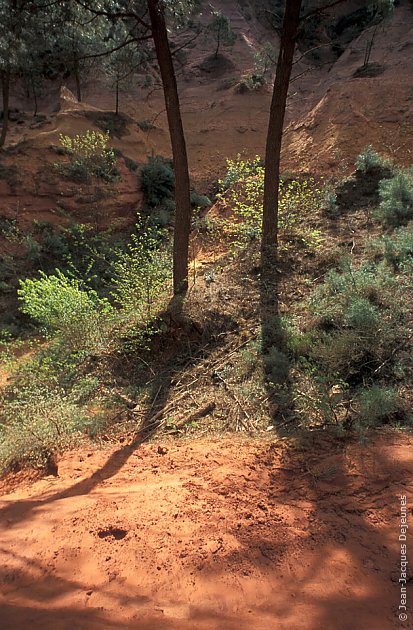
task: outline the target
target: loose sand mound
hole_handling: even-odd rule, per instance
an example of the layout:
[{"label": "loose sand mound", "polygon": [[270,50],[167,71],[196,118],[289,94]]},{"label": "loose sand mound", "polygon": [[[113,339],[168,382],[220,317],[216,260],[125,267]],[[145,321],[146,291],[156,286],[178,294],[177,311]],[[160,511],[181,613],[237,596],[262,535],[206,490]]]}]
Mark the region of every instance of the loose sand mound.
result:
[{"label": "loose sand mound", "polygon": [[[4,496],[1,501],[1,617],[3,630],[121,629],[228,630],[343,630],[367,628],[377,630],[398,628],[400,494],[408,494],[408,505],[412,506],[413,436],[388,434],[365,445],[343,443],[339,446],[326,438],[315,438],[305,445],[229,439],[144,445],[135,449],[127,446],[112,452],[71,453],[59,463],[59,477],[48,477]],[[402,628],[413,628],[412,618]]]}]

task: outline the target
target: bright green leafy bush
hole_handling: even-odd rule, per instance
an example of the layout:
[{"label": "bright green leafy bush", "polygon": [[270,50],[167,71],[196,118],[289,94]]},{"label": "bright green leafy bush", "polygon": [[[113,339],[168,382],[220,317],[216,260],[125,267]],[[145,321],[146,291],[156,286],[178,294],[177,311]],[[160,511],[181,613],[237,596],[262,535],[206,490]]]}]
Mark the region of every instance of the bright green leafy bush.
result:
[{"label": "bright green leafy bush", "polygon": [[74,136],[60,135],[60,143],[66,154],[70,156],[70,161],[66,164],[56,164],[57,168],[64,174],[74,180],[84,182],[88,182],[92,177],[96,177],[108,182],[115,180],[119,176],[116,166],[116,156],[114,150],[107,147],[110,138],[109,133],[105,133],[92,131],[88,131],[84,134]]},{"label": "bright green leafy bush", "polygon": [[109,301],[99,298],[96,292],[84,289],[78,280],[69,278],[57,269],[55,275],[48,276],[41,272],[39,279],[28,279],[20,282],[20,288],[18,292],[22,312],[30,316],[47,329],[56,333],[74,350],[98,348],[103,341],[107,321],[112,311]]},{"label": "bright green leafy bush", "polygon": [[153,307],[165,287],[166,282],[171,275],[171,255],[169,249],[162,244],[163,231],[155,227],[149,227],[139,223],[137,235],[132,235],[131,240],[125,252],[121,254],[113,266],[114,276],[113,274],[114,297],[121,310],[134,315],[137,319],[150,317],[153,313]]},{"label": "bright green leafy bush", "polygon": [[[232,240],[235,248],[243,248],[254,239],[261,237],[262,210],[265,169],[260,158],[256,157],[253,161],[244,161],[238,156],[236,161],[227,160],[227,176],[219,182],[222,191],[226,191],[220,195],[221,200],[232,210],[233,217],[232,221],[221,221],[222,234]],[[321,206],[321,191],[313,178],[306,179],[290,177],[280,178],[279,195],[279,226],[283,242],[300,241],[307,249],[316,249],[322,240],[320,232],[308,226],[308,218],[314,214]]]}]

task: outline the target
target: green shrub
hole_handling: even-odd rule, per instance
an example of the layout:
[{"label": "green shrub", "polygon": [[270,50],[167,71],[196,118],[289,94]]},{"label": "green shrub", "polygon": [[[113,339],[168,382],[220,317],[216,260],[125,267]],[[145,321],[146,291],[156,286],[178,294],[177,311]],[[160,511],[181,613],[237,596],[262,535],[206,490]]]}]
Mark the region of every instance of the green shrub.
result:
[{"label": "green shrub", "polygon": [[211,200],[206,196],[193,191],[192,193],[191,191],[191,205],[194,207],[203,208],[211,205]]},{"label": "green shrub", "polygon": [[[233,240],[234,249],[241,249],[250,243],[252,239],[259,238],[261,234],[262,210],[265,170],[261,160],[258,156],[252,161],[243,161],[239,155],[235,161],[227,160],[228,171],[225,179],[219,181],[220,189],[226,192],[218,195],[234,213],[234,220],[221,222],[223,235]],[[279,191],[279,226],[282,239],[288,242],[299,242],[311,251],[319,247],[321,240],[321,233],[316,229],[312,229],[308,224],[308,218],[320,208],[321,193],[314,178],[303,179],[288,176],[280,178]]]},{"label": "green shrub", "polygon": [[93,122],[93,124],[111,137],[121,138],[128,133],[128,124],[132,123],[132,119],[128,116],[120,112],[116,113],[114,112],[92,111],[87,111],[83,113],[87,118]]},{"label": "green shrub", "polygon": [[264,74],[260,73],[253,73],[247,74],[242,76],[239,85],[239,91],[242,93],[247,92],[256,91],[260,89],[265,85],[266,81]]},{"label": "green shrub", "polygon": [[[299,316],[285,322],[288,352],[292,363],[292,376],[291,391],[296,413],[301,426],[333,424],[341,431],[352,428],[361,431],[389,420],[411,422],[394,383],[398,382],[401,391],[410,386],[411,361],[410,334],[411,277],[413,249],[412,226],[406,226],[374,242],[371,248],[375,262],[366,262],[357,267],[350,258],[343,259],[339,268],[330,270],[302,308]],[[300,320],[306,323],[305,329],[298,326]],[[308,310],[312,311],[313,317],[308,318]]]},{"label": "green shrub", "polygon": [[166,200],[172,200],[174,196],[175,182],[175,178],[173,168],[172,161],[158,156],[156,157],[150,157],[147,164],[142,167],[140,173],[141,185],[145,200],[148,206],[154,207],[163,205]]},{"label": "green shrub", "polygon": [[397,389],[390,387],[384,387],[377,385],[373,385],[369,389],[365,389],[360,392],[356,400],[358,408],[359,418],[359,422],[363,425],[373,426],[383,421],[390,416],[398,411],[400,404],[400,399]]},{"label": "green shrub", "polygon": [[402,270],[407,267],[410,267],[413,263],[413,221],[407,225],[394,230],[392,235],[385,235],[379,239],[374,240],[369,246],[369,250],[374,256],[382,258],[396,271]]},{"label": "green shrub", "polygon": [[163,233],[161,229],[138,224],[138,234],[133,236],[125,252],[121,254],[113,266],[114,273],[113,278],[114,291],[113,296],[116,302],[124,313],[131,314],[139,321],[144,322],[149,320],[153,313],[153,307],[165,287],[166,282],[171,274],[171,256],[169,251],[162,243]]},{"label": "green shrub", "polygon": [[5,471],[25,464],[43,467],[48,464],[52,455],[61,451],[72,444],[76,435],[80,435],[85,419],[83,410],[77,405],[62,391],[57,389],[53,390],[37,384],[31,384],[19,390],[13,400],[2,400],[2,424],[0,424],[0,470]]},{"label": "green shrub", "polygon": [[138,163],[134,160],[128,157],[129,156],[124,156],[124,161],[125,165],[130,171],[135,172],[138,170]]},{"label": "green shrub", "polygon": [[257,51],[254,56],[256,73],[260,76],[265,77],[269,70],[276,66],[277,60],[277,53],[274,47],[270,42],[265,42]]},{"label": "green shrub", "polygon": [[383,168],[389,166],[389,161],[381,156],[373,149],[372,145],[369,145],[364,148],[362,152],[357,156],[355,164],[357,170],[362,172],[367,173],[378,168]]},{"label": "green shrub", "polygon": [[0,235],[7,240],[13,242],[22,242],[23,234],[17,224],[17,220],[6,217],[0,217]]},{"label": "green shrub", "polygon": [[371,332],[377,329],[380,323],[380,314],[376,306],[373,305],[366,297],[355,296],[350,299],[344,318],[344,323],[351,328],[363,331]]},{"label": "green shrub", "polygon": [[147,131],[156,128],[152,121],[145,119],[137,122],[137,123],[139,127],[142,131]]},{"label": "green shrub", "polygon": [[116,168],[116,157],[113,149],[108,148],[109,137],[109,133],[105,133],[92,131],[88,131],[84,134],[73,137],[60,134],[60,140],[61,146],[70,157],[69,163],[55,165],[59,170],[68,177],[76,181],[87,182],[93,177],[97,177],[107,182],[115,181],[119,174]]},{"label": "green shrub", "polygon": [[337,195],[333,187],[330,185],[325,187],[322,193],[321,206],[326,215],[330,217],[337,217],[339,210],[337,203]]},{"label": "green shrub", "polygon": [[283,384],[288,378],[290,363],[289,365],[289,360],[285,353],[281,352],[280,350],[273,346],[264,354],[263,359],[264,365],[271,382],[275,384]]},{"label": "green shrub", "polygon": [[378,213],[378,217],[384,225],[395,227],[407,224],[409,220],[413,219],[413,176],[409,173],[400,171],[390,179],[381,181],[379,192],[381,201]]},{"label": "green shrub", "polygon": [[346,407],[348,385],[333,373],[323,374],[310,362],[303,361],[300,365],[300,372],[297,383],[293,385],[291,394],[294,402],[294,407],[300,421],[300,425],[305,427],[333,425],[337,428],[343,425],[347,418],[347,405]]},{"label": "green shrub", "polygon": [[318,286],[310,299],[314,313],[319,316],[324,324],[340,327],[343,323],[343,317],[349,308],[350,302],[357,298],[364,298],[372,304],[392,305],[395,293],[397,289],[397,281],[385,266],[366,263],[357,268],[347,259],[343,259],[340,269],[333,269],[326,274],[324,283]]},{"label": "green shrub", "polygon": [[[381,364],[390,358],[396,342],[400,339],[403,310],[401,295],[402,288],[386,265],[366,264],[357,269],[346,260],[343,264],[341,270],[332,270],[326,275],[325,282],[316,289],[310,301],[313,312],[319,317],[317,333],[311,355],[328,370],[338,374],[343,379],[361,379],[363,372],[371,373]],[[390,361],[387,368],[391,370]]]},{"label": "green shrub", "polygon": [[261,175],[264,173],[264,169],[262,161],[260,157],[256,156],[254,160],[242,160],[241,155],[238,153],[236,160],[226,160],[227,171],[225,176],[222,180],[218,180],[218,183],[220,192],[224,192],[234,186],[234,184],[241,180],[245,180],[249,177],[256,175]]},{"label": "green shrub", "polygon": [[111,312],[110,304],[106,300],[99,298],[96,292],[83,289],[79,280],[69,278],[56,269],[56,274],[48,276],[40,272],[40,278],[35,280],[29,279],[20,282],[20,288],[18,292],[22,312],[30,316],[47,329],[58,334],[71,349],[78,350],[90,350],[99,348],[103,342],[106,325]]}]

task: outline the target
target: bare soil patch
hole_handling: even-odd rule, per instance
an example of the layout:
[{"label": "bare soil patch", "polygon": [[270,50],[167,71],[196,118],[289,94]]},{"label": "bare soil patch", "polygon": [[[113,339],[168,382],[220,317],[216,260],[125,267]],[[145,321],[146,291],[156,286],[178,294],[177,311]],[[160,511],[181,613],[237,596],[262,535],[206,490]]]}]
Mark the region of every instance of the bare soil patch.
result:
[{"label": "bare soil patch", "polygon": [[[3,496],[0,503],[1,519],[1,617],[3,630],[50,629],[98,629],[253,630],[347,630],[351,628],[397,629],[398,583],[400,494],[406,494],[412,506],[413,440],[412,434],[388,433],[374,437],[366,444],[333,440],[324,434],[295,440],[261,441],[235,437],[145,444],[137,449],[126,445],[112,451],[71,452],[59,462],[59,477],[47,477]],[[403,627],[413,628],[410,620]]]}]

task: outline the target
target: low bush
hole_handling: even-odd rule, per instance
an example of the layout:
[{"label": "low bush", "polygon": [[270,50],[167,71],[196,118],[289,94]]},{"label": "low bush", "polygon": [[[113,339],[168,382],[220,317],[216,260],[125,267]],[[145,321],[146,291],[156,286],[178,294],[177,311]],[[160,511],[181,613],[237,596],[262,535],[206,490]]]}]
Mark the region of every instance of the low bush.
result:
[{"label": "low bush", "polygon": [[407,224],[413,217],[413,178],[412,174],[405,171],[399,171],[390,179],[381,181],[379,190],[380,198],[380,204],[377,216],[382,223],[387,226],[396,227]]},{"label": "low bush", "polygon": [[58,389],[51,389],[45,386],[34,383],[18,389],[13,399],[2,400],[2,412],[0,428],[0,470],[5,471],[26,465],[41,467],[48,467],[53,456],[73,444],[81,432],[86,421],[84,410],[63,391]]},{"label": "low bush", "polygon": [[376,384],[361,391],[356,398],[356,404],[358,415],[357,422],[363,426],[373,426],[381,423],[399,411],[400,407],[400,397],[396,388],[392,387],[384,387]]},{"label": "low bush", "polygon": [[162,244],[163,236],[162,228],[150,227],[140,224],[136,235],[132,235],[131,240],[126,249],[118,258],[113,267],[113,284],[114,288],[113,295],[116,303],[123,313],[131,315],[141,323],[149,321],[153,314],[154,305],[162,293],[166,282],[171,275],[171,255],[169,249]]},{"label": "low bush", "polygon": [[140,173],[141,186],[146,204],[150,207],[162,206],[168,200],[173,200],[175,187],[175,179],[172,162],[173,161],[157,156],[148,159],[148,163],[141,168]]},{"label": "low bush", "polygon": [[40,279],[27,279],[20,282],[20,288],[18,294],[21,305],[21,311],[31,317],[48,330],[58,334],[72,350],[97,351],[104,343],[106,329],[112,310],[108,301],[99,297],[96,292],[84,289],[78,280],[69,278],[57,269],[55,275],[48,276],[40,272]]},{"label": "low bush", "polygon": [[[171,256],[162,231],[149,220],[145,223],[139,220],[135,232],[122,247],[110,246],[109,241],[97,242],[86,226],[75,226],[56,235],[47,224],[37,224],[36,229],[45,240],[50,239],[65,260],[67,273],[57,270],[52,273],[39,272],[36,277],[21,281],[18,293],[21,311],[35,321],[47,334],[47,342],[40,341],[29,355],[26,348],[23,360],[16,360],[9,334],[3,334],[2,343],[13,349],[9,352],[2,351],[0,361],[7,365],[8,383],[0,393],[0,470],[8,470],[20,465],[48,466],[54,454],[72,445],[85,433],[95,435],[108,426],[107,405],[125,405],[124,399],[118,397],[114,403],[113,393],[118,393],[117,384],[112,373],[112,361],[133,350],[134,354],[147,348],[148,341],[158,328],[157,314],[164,306],[164,291],[171,273]],[[94,265],[98,258],[101,263],[99,246],[103,246],[105,275]],[[106,294],[107,298],[102,297],[89,286],[101,280],[100,292]],[[93,400],[93,412],[89,406]]]},{"label": "low bush", "polygon": [[131,118],[125,114],[122,113],[93,111],[86,111],[85,114],[86,118],[90,119],[93,123],[96,126],[111,137],[121,138],[128,133],[128,125],[133,122]]},{"label": "low bush", "polygon": [[328,273],[324,282],[315,292],[311,300],[312,311],[318,316],[318,334],[312,352],[314,358],[318,357],[325,368],[336,373],[346,381],[363,379],[363,375],[373,372],[380,365],[388,360],[400,335],[400,328],[403,312],[402,303],[397,300],[400,289],[396,280],[384,265],[367,264],[355,269],[351,263],[345,261],[341,270],[334,270]]},{"label": "low bush", "polygon": [[197,208],[204,208],[211,205],[211,201],[206,195],[202,195],[194,191],[192,192],[191,193],[191,203],[192,207]]},{"label": "low bush", "polygon": [[265,85],[266,81],[264,74],[260,73],[253,73],[247,74],[242,76],[238,86],[238,90],[241,94],[246,92],[250,92],[259,90]]},{"label": "low bush", "polygon": [[[235,249],[242,248],[261,236],[262,210],[265,169],[260,158],[256,157],[253,161],[244,161],[238,156],[237,160],[227,162],[227,176],[219,182],[222,192],[218,197],[233,213],[233,221],[225,220],[221,222],[222,235],[231,240]],[[279,225],[281,237],[281,248],[292,242],[299,243],[309,250],[314,250],[319,246],[322,239],[319,231],[309,226],[308,219],[321,207],[322,193],[313,177],[307,179],[288,176],[280,179],[279,192]]]},{"label": "low bush", "polygon": [[394,273],[403,272],[410,269],[413,264],[413,222],[409,222],[407,225],[396,228],[390,233],[385,234],[377,238],[373,239],[366,244],[365,250],[368,257],[376,262],[383,261],[391,268]]},{"label": "low bush", "polygon": [[[390,421],[408,420],[398,392],[400,385],[410,372],[408,346],[410,335],[408,297],[411,291],[411,275],[409,269],[401,264],[389,266],[386,256],[387,247],[382,239],[373,246],[375,262],[366,262],[358,266],[348,259],[343,260],[340,267],[327,272],[323,283],[317,287],[302,310],[310,309],[312,315],[303,331],[298,320],[291,320],[285,325],[288,353],[292,361],[292,370],[295,376],[294,397],[296,411],[302,424],[333,424],[342,429],[354,428],[358,431]],[[402,243],[411,236],[406,227],[396,232],[395,241]],[[411,249],[406,244],[406,257]]]},{"label": "low bush", "polygon": [[389,161],[378,154],[374,149],[372,145],[369,145],[364,148],[362,152],[357,156],[355,164],[357,170],[362,172],[367,173],[378,168],[384,168],[389,167],[390,163]]},{"label": "low bush", "polygon": [[148,131],[152,129],[155,129],[156,127],[153,122],[147,119],[145,119],[138,121],[137,124],[142,131]]},{"label": "low bush", "polygon": [[243,160],[240,154],[238,154],[235,160],[226,159],[227,171],[225,177],[217,182],[221,193],[233,187],[238,181],[243,180],[256,175],[261,176],[264,172],[264,168],[263,163],[260,157],[256,156],[254,160]]},{"label": "low bush", "polygon": [[116,168],[116,157],[113,149],[108,148],[109,137],[109,133],[88,131],[84,134],[74,136],[60,135],[60,142],[62,147],[70,158],[70,162],[63,164],[56,164],[56,167],[66,176],[77,181],[88,183],[92,177],[96,177],[108,182],[114,181],[118,178],[119,174]]}]

